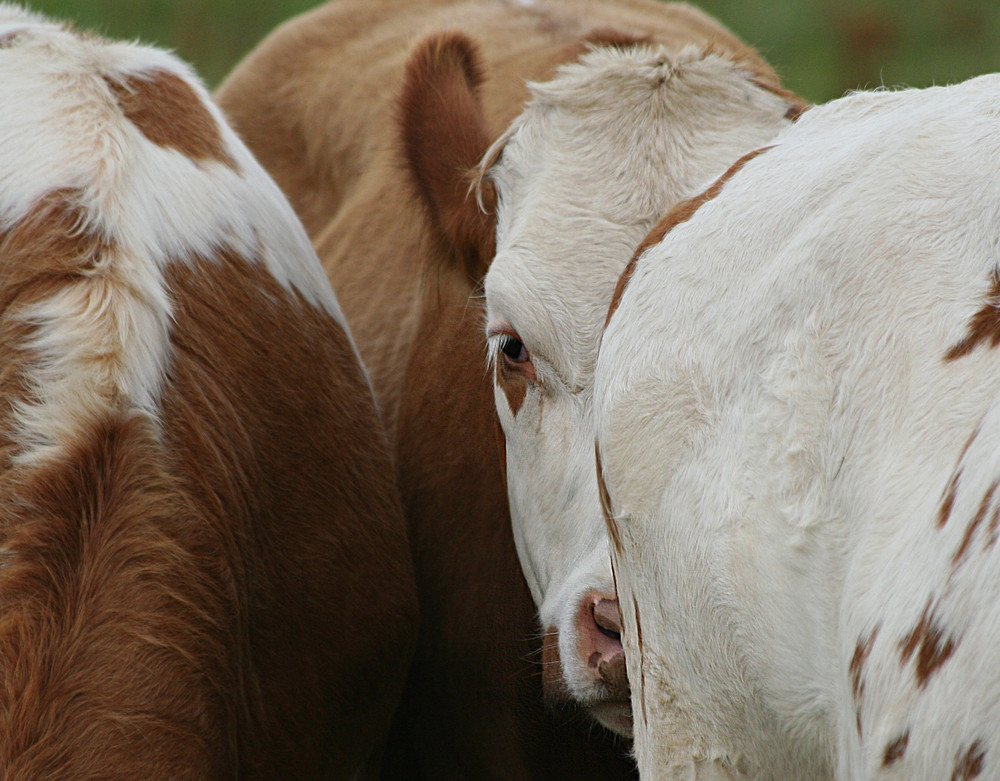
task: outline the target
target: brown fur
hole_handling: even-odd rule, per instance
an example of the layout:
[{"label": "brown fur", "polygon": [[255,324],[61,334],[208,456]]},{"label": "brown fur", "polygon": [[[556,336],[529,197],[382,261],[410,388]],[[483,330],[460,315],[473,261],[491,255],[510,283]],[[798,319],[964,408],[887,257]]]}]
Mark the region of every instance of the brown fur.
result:
[{"label": "brown fur", "polygon": [[855,706],[856,720],[856,727],[859,738],[862,734],[862,700],[864,695],[865,683],[863,675],[865,666],[874,644],[879,629],[877,625],[867,637],[859,637],[854,653],[848,667],[848,671],[851,683],[852,694]]},{"label": "brown fur", "polygon": [[[565,0],[534,7],[439,0],[344,0],[323,6],[280,29],[238,67],[217,94],[228,116],[289,196],[315,242],[368,367],[394,447],[416,562],[421,603],[421,633],[410,682],[387,761],[385,777],[607,779],[632,777],[634,770],[621,749],[582,721],[543,708],[539,629],[511,536],[502,468],[491,440],[496,426],[491,375],[486,372],[482,306],[476,286],[492,255],[493,217],[480,214],[468,192],[468,166],[519,112],[527,96],[525,81],[549,79],[558,65],[578,57],[590,30],[615,27],[677,48],[692,41],[714,41],[724,50],[746,52],[745,46],[703,14],[689,7],[642,0],[618,0],[604,5]],[[431,163],[449,168],[451,173],[427,171]]]},{"label": "brown fur", "polygon": [[[959,547],[953,557],[953,566],[958,566],[966,554],[978,528],[983,522],[1000,485],[1000,481],[994,481],[989,490],[984,496],[976,513],[967,528]],[[991,519],[990,528],[994,527],[994,523]]]},{"label": "brown fur", "polygon": [[973,442],[979,434],[978,425],[967,439],[959,455],[955,469],[943,494],[937,517],[937,527],[941,528],[946,525],[950,517],[956,497],[958,483],[962,473],[961,463]]},{"label": "brown fur", "polygon": [[937,517],[937,526],[942,527],[947,524],[953,508],[957,492],[957,485],[962,471],[960,467],[956,469],[949,481],[948,485],[942,498]]},{"label": "brown fur", "polygon": [[37,470],[19,470],[20,486],[3,500],[3,522],[6,566],[0,578],[4,609],[0,625],[0,733],[0,776],[11,781],[56,777],[80,779],[156,777],[186,779],[227,776],[227,769],[238,767],[237,734],[249,727],[250,709],[234,626],[227,619],[233,600],[217,532],[207,526],[164,466],[162,453],[147,419],[126,410],[113,411],[59,461]]},{"label": "brown fur", "polygon": [[[450,260],[453,253],[474,283],[484,276],[494,251],[495,221],[469,197],[473,170],[490,142],[488,132],[483,124],[479,93],[483,77],[483,68],[476,45],[461,33],[445,33],[425,39],[416,49],[407,62],[399,105],[402,145],[412,180],[426,208],[428,222],[434,226],[441,256]],[[485,196],[492,206],[492,189],[486,189]],[[426,144],[428,138],[439,138],[442,143]]]},{"label": "brown fur", "polygon": [[584,43],[595,46],[610,46],[620,48],[626,48],[646,43],[652,43],[653,37],[648,33],[636,33],[621,30],[611,26],[607,26],[593,29],[583,36]]},{"label": "brown fur", "polygon": [[904,757],[908,745],[909,737],[909,730],[906,731],[888,743],[884,749],[882,767],[890,767]]},{"label": "brown fur", "polygon": [[173,149],[195,160],[219,162],[236,170],[236,163],[226,149],[218,125],[201,100],[186,81],[169,72],[158,70],[149,72],[139,77],[125,77],[120,80],[105,78],[123,113],[152,143]]},{"label": "brown fur", "polygon": [[849,664],[849,673],[853,698],[857,704],[862,699],[864,691],[864,667],[871,652],[878,630],[877,626],[867,637],[858,639],[855,651]]},{"label": "brown fur", "polygon": [[[14,437],[10,427],[11,403],[28,399],[25,377],[26,362],[33,358],[20,347],[32,334],[28,324],[13,315],[24,308],[47,298],[63,286],[81,278],[107,248],[103,239],[92,231],[80,228],[84,214],[75,204],[77,193],[69,189],[49,194],[36,204],[29,214],[6,230],[0,231],[0,349],[4,354],[0,364],[0,397],[5,401],[0,414],[0,463],[5,469],[21,444]],[[0,474],[0,491],[7,478]]]},{"label": "brown fur", "polygon": [[952,781],[970,781],[980,775],[983,770],[986,751],[980,740],[975,740],[965,752],[959,751],[956,755],[956,765],[952,777]]},{"label": "brown fur", "polygon": [[[387,728],[406,667],[414,617],[412,574],[388,455],[363,376],[342,327],[278,285],[261,266],[222,250],[216,257],[174,261],[166,273],[174,309],[173,358],[162,396],[159,428],[112,390],[58,456],[35,466],[12,462],[19,448],[8,405],[0,422],[0,701],[0,777],[13,781],[46,778],[324,778],[353,772]],[[71,190],[46,197],[28,217],[0,236],[1,391],[6,401],[31,397],[24,378],[35,357],[22,345],[33,327],[17,320],[24,306],[93,277],[96,259],[113,244],[83,229]]]},{"label": "brown fur", "polygon": [[986,344],[994,348],[1000,345],[1000,271],[994,270],[990,277],[990,286],[986,296],[986,301],[970,320],[967,327],[968,332],[966,337],[951,347],[945,355],[944,361],[952,361],[969,354],[976,347],[981,344]]},{"label": "brown fur", "polygon": [[929,601],[920,619],[912,631],[899,642],[899,646],[901,665],[905,666],[915,655],[915,675],[918,687],[925,687],[929,679],[953,654],[959,642],[953,637],[944,637],[944,631],[937,623],[931,601]]}]

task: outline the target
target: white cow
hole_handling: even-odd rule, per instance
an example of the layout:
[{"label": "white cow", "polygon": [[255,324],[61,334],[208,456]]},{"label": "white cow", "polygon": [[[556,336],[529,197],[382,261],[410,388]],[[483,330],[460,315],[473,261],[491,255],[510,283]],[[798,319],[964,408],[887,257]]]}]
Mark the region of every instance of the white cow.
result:
[{"label": "white cow", "polygon": [[698,45],[672,52],[663,46],[638,45],[626,48],[600,47],[561,69],[550,82],[531,84],[532,97],[525,110],[487,155],[485,164],[500,156],[488,173],[499,193],[497,251],[485,281],[490,352],[495,370],[495,402],[506,441],[508,491],[516,546],[546,634],[546,682],[559,681],[559,659],[569,692],[609,727],[628,735],[631,729],[618,611],[605,528],[594,477],[594,437],[591,416],[592,379],[598,344],[615,283],[636,245],[664,211],[723,170],[738,156],[770,139],[805,108],[799,99],[777,87],[774,75],[754,54],[737,55]]},{"label": "white cow", "polygon": [[768,779],[1000,778],[1000,437],[1000,76],[985,76],[954,87],[852,95],[813,111],[678,217],[662,241],[638,258],[606,330],[595,376],[595,417],[633,693],[637,756],[643,778],[712,777]]}]

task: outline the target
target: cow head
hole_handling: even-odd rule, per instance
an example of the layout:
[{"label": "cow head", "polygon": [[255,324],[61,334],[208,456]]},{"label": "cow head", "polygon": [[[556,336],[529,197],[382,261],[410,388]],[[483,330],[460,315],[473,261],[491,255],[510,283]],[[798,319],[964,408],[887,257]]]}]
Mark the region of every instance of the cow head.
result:
[{"label": "cow head", "polygon": [[487,332],[497,411],[505,438],[508,491],[515,539],[525,574],[547,633],[547,660],[562,662],[546,679],[565,683],[565,689],[612,729],[628,734],[631,725],[616,593],[595,474],[592,411],[593,374],[602,328],[616,281],[638,243],[665,211],[716,175],[742,154],[767,142],[804,107],[795,97],[774,86],[773,75],[753,57],[741,60],[699,45],[673,51],[650,45],[595,47],[548,82],[532,84],[529,105],[483,158],[488,180],[497,190],[496,254],[486,278]]},{"label": "cow head", "polygon": [[543,682],[550,698],[578,700],[608,727],[625,735],[631,731],[629,694],[607,538],[594,477],[594,438],[591,416],[592,375],[602,326],[616,281],[634,248],[664,211],[747,151],[768,141],[803,105],[776,86],[776,78],[752,53],[739,60],[700,45],[675,53],[624,38],[592,49],[549,82],[531,85],[532,98],[523,114],[494,142],[478,94],[483,75],[476,45],[459,32],[434,36],[420,43],[409,58],[399,109],[406,169],[425,210],[437,251],[432,256],[448,264],[435,279],[456,271],[474,286],[485,278],[491,370],[502,441],[515,544],[544,629]]}]

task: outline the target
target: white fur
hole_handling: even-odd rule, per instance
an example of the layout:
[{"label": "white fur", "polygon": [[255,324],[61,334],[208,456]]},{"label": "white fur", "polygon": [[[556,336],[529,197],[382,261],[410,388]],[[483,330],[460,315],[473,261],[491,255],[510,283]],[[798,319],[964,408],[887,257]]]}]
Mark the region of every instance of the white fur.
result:
[{"label": "white fur", "polygon": [[[787,101],[755,84],[748,73],[728,59],[691,47],[674,54],[660,47],[639,46],[629,50],[597,47],[575,64],[564,66],[551,82],[530,85],[532,100],[486,158],[502,147],[502,155],[490,174],[499,191],[497,253],[485,282],[489,330],[514,328],[531,354],[537,377],[516,417],[499,386],[494,394],[507,445],[507,474],[514,535],[521,562],[544,627],[558,627],[564,676],[573,695],[589,705],[601,697],[577,652],[575,617],[580,599],[589,590],[614,595],[606,532],[593,472],[592,377],[599,339],[616,280],[635,247],[666,209],[727,168],[738,156],[768,141],[786,124]],[[496,360],[498,339],[490,343],[492,360]]]},{"label": "white fur", "polygon": [[[0,231],[18,223],[47,193],[66,188],[80,191],[88,228],[112,239],[114,250],[102,257],[94,274],[22,313],[36,328],[31,347],[40,357],[31,379],[39,399],[19,407],[21,461],[31,462],[63,442],[88,414],[102,407],[112,396],[123,395],[154,416],[169,350],[171,303],[163,282],[163,269],[170,263],[213,254],[218,247],[228,246],[251,261],[261,261],[277,281],[335,317],[346,328],[344,318],[306,235],[283,195],[231,130],[192,71],[172,55],[155,49],[83,36],[12,5],[0,4],[0,40],[13,35],[0,54],[0,156]],[[119,80],[157,70],[176,74],[190,85],[219,125],[226,151],[237,165],[192,160],[180,152],[153,144],[122,114],[105,79]]]},{"label": "white fur", "polygon": [[[980,778],[1000,778],[1000,546],[988,547],[986,528],[1000,494],[983,504],[1000,472],[1000,350],[981,343],[967,356],[946,362],[945,354],[965,337],[970,319],[984,304],[1000,255],[1000,77],[990,75],[949,88],[857,94],[812,110],[723,186],[721,193],[642,256],[603,338],[594,384],[597,437],[624,552],[615,558],[635,716],[635,748],[643,779],[674,778],[709,760],[733,777],[763,779],[950,778],[975,740],[986,750]],[[953,653],[919,686],[914,655],[905,661],[901,650],[931,604],[940,648],[953,639]],[[937,518],[949,481],[962,468],[951,518],[939,529]],[[858,678],[865,688],[856,702],[850,666],[859,644],[871,646]],[[987,513],[960,564],[952,562],[981,504]],[[903,757],[883,768],[887,747],[908,731]]]}]

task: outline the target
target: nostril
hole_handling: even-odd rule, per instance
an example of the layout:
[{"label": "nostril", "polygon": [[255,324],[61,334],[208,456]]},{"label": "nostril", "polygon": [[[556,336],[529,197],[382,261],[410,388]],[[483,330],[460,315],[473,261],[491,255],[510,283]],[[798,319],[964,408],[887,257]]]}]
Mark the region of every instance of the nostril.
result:
[{"label": "nostril", "polygon": [[593,606],[593,612],[594,622],[605,635],[620,642],[621,638],[622,623],[618,600],[602,598],[596,601]]},{"label": "nostril", "polygon": [[621,635],[619,632],[615,632],[605,628],[598,623],[597,626],[601,633],[606,637],[619,643],[621,643]]},{"label": "nostril", "polygon": [[598,667],[598,673],[607,685],[612,696],[626,698],[630,695],[630,688],[627,676],[625,657],[624,653],[617,653],[612,658],[599,662]]},{"label": "nostril", "polygon": [[[618,665],[624,670],[624,659],[621,632],[622,625],[617,598],[606,598],[596,591],[586,593],[580,603],[576,617],[578,659],[586,664],[594,677],[601,680],[614,691],[620,688],[617,682],[609,684],[605,673],[609,672],[612,678],[617,678],[618,673],[608,671],[617,670]],[[610,668],[607,666],[620,656],[617,663]]]}]

